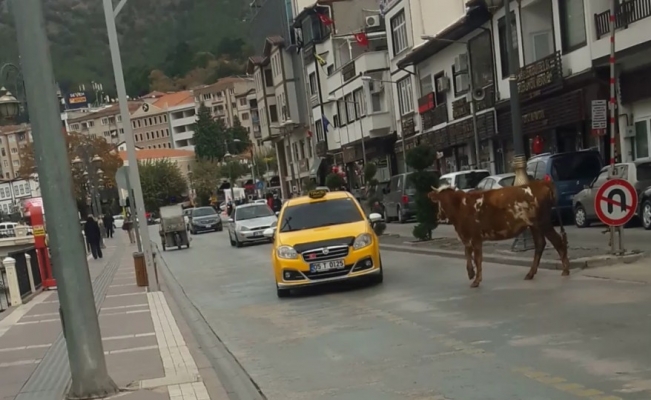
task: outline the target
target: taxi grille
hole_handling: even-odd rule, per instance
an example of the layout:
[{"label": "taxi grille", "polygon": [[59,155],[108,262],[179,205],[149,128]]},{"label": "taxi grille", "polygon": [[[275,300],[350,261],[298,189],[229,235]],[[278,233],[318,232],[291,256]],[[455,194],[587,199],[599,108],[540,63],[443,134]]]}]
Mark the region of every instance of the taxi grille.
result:
[{"label": "taxi grille", "polygon": [[344,258],[348,255],[349,251],[349,246],[332,246],[323,248],[307,250],[302,252],[302,256],[304,260],[309,263],[312,262],[317,262],[335,259],[339,259]]}]

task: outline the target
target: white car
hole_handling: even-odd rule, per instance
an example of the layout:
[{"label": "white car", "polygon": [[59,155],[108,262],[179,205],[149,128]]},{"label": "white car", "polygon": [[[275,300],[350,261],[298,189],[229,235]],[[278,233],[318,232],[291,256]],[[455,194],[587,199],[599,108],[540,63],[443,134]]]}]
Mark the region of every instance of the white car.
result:
[{"label": "white car", "polygon": [[123,225],[124,221],[124,216],[120,214],[121,215],[114,215],[113,217],[114,221],[114,225],[116,229],[121,229]]},{"label": "white car", "polygon": [[480,181],[491,175],[488,170],[466,170],[462,171],[454,172],[443,175],[439,178],[439,186],[447,185],[462,191],[467,192],[476,188]]}]

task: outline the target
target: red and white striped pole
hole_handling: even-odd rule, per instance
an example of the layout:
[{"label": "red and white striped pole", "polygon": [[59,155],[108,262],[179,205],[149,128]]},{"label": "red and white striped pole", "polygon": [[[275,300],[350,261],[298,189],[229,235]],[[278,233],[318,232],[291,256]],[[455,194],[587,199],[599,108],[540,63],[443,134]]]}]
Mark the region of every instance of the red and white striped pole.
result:
[{"label": "red and white striped pole", "polygon": [[[610,29],[610,56],[609,60],[610,68],[610,99],[609,103],[610,109],[610,163],[609,178],[615,178],[615,156],[616,138],[615,134],[616,126],[616,100],[617,96],[616,91],[615,47],[616,9],[616,0],[611,0],[609,21]],[[610,245],[612,254],[616,254],[615,245],[615,227],[611,226],[610,229]],[[620,243],[620,249],[621,247],[621,227],[618,227]]]},{"label": "red and white striped pole", "polygon": [[615,57],[615,25],[616,0],[611,0],[610,15],[609,21],[611,34],[610,39],[610,57],[609,61],[610,65],[610,99],[609,103],[610,107],[610,177],[614,176],[616,137],[615,138],[616,122],[616,80]]}]

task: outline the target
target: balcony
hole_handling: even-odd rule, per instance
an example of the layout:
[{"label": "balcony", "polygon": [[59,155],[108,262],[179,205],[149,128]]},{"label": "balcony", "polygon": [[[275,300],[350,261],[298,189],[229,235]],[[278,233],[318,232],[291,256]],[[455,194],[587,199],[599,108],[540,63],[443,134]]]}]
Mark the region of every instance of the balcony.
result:
[{"label": "balcony", "polygon": [[171,123],[172,127],[186,126],[195,124],[197,120],[197,119],[196,115],[192,115],[192,116],[174,119],[171,120]]},{"label": "balcony", "polygon": [[[328,77],[329,92],[333,92],[342,85],[342,82],[346,83],[354,80],[354,78],[369,71],[374,70],[384,69],[389,67],[387,59],[386,51],[373,51],[369,52],[365,52],[356,58],[345,64]],[[361,80],[358,80],[360,88],[362,83]]]},{"label": "balcony", "polygon": [[[631,24],[651,16],[651,0],[629,0],[622,3],[616,12],[615,21],[615,29],[626,29]],[[610,33],[610,10],[605,11],[594,15],[595,21],[595,29],[597,37],[597,40]]]}]

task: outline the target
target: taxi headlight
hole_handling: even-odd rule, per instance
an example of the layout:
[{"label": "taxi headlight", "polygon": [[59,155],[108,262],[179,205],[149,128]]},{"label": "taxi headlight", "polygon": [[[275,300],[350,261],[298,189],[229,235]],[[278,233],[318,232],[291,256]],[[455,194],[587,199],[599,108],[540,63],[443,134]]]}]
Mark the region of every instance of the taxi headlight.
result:
[{"label": "taxi headlight", "polygon": [[366,233],[360,234],[362,235],[357,236],[353,244],[353,248],[356,250],[369,246],[372,242],[372,238],[370,234]]},{"label": "taxi headlight", "polygon": [[276,251],[279,258],[286,259],[296,259],[298,256],[298,254],[294,248],[290,246],[279,246]]}]

